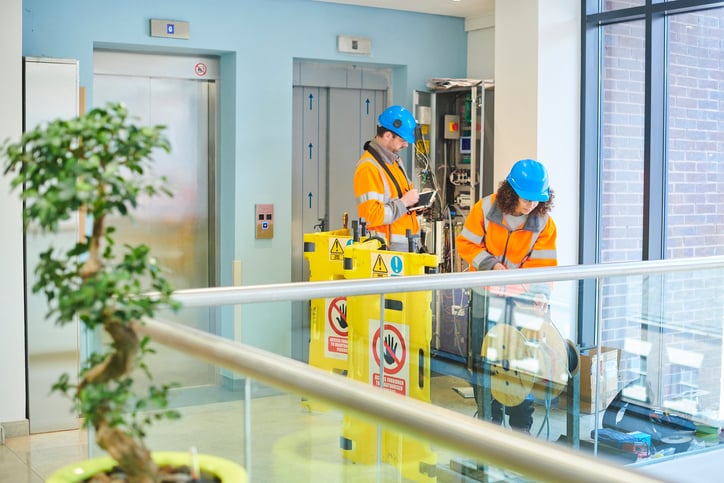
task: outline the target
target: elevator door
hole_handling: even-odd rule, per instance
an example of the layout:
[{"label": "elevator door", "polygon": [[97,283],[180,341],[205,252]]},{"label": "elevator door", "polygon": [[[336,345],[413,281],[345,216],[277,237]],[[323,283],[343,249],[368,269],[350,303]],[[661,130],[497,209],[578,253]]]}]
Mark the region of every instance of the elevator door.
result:
[{"label": "elevator door", "polygon": [[[93,106],[102,106],[109,102],[123,102],[133,118],[141,124],[165,125],[172,152],[157,151],[154,155],[153,176],[166,176],[174,196],[141,200],[131,217],[117,217],[108,221],[117,228],[118,246],[147,244],[162,266],[168,269],[167,277],[176,289],[209,287],[214,284],[214,198],[212,176],[215,159],[213,120],[215,116],[215,81],[207,77],[199,78],[200,71],[205,75],[219,71],[215,59],[206,59],[97,51],[94,55]],[[218,383],[216,372],[212,366],[194,358],[156,344],[156,354],[151,355],[148,362],[156,384],[174,382],[184,389],[214,386]],[[211,333],[215,333],[214,308],[184,308],[177,314],[162,314],[164,318]]]},{"label": "elevator door", "polygon": [[[304,281],[309,279],[309,269],[303,257],[303,238],[305,233],[335,230],[343,228],[343,214],[347,212],[350,223],[357,218],[356,201],[353,190],[353,175],[364,144],[375,136],[377,117],[386,105],[386,90],[294,86],[293,121],[293,192],[292,215],[294,220],[292,273],[293,281]],[[296,302],[293,311],[295,334],[293,341],[293,357],[303,360],[307,360],[309,336],[308,304]]]}]

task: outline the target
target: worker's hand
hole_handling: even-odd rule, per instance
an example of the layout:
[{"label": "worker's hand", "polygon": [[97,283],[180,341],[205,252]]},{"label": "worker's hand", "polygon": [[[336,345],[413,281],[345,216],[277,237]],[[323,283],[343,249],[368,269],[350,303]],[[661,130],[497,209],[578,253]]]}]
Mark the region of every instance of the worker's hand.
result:
[{"label": "worker's hand", "polygon": [[404,194],[401,199],[406,207],[408,208],[414,205],[418,202],[419,198],[419,194],[418,190],[413,188]]},{"label": "worker's hand", "polygon": [[497,262],[492,268],[492,270],[506,270],[507,268],[505,265],[499,262]]},{"label": "worker's hand", "polygon": [[535,295],[533,304],[536,312],[542,315],[548,311],[548,300],[546,295],[540,293]]}]

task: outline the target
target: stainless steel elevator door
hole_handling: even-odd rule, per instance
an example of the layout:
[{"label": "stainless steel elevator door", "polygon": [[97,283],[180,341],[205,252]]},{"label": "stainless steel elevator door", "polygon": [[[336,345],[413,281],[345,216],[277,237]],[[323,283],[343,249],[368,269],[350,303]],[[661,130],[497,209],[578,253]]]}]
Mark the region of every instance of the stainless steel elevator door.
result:
[{"label": "stainless steel elevator door", "polygon": [[350,221],[358,219],[357,206],[353,188],[353,178],[357,162],[363,151],[363,144],[375,136],[378,116],[386,106],[386,92],[366,89],[332,88],[329,93],[329,150],[328,165],[329,193],[327,210],[330,229],[342,228],[343,213],[347,213]]},{"label": "stainless steel elevator door", "polygon": [[[170,154],[160,151],[155,154],[153,176],[167,176],[174,196],[170,198],[164,196],[141,200],[131,219],[117,217],[108,221],[117,227],[118,246],[127,243],[134,245],[146,243],[162,265],[169,270],[167,276],[176,289],[208,287],[212,285],[212,264],[214,249],[211,242],[213,229],[213,196],[210,190],[210,172],[213,173],[213,142],[215,138],[208,121],[215,111],[214,83],[203,80],[162,77],[139,74],[139,66],[150,61],[157,61],[158,57],[149,58],[140,53],[134,61],[136,68],[134,75],[94,73],[93,106],[102,106],[109,102],[123,102],[140,124],[164,124],[172,148]],[[185,388],[217,385],[217,375],[213,366],[156,344],[156,354],[152,355],[148,362],[156,384],[174,382]],[[185,308],[178,314],[163,314],[164,318],[209,332],[215,333],[214,308]],[[106,61],[103,70],[108,71]]]},{"label": "stainless steel elevator door", "polygon": [[[347,212],[350,223],[358,218],[353,188],[353,175],[365,141],[372,139],[375,135],[378,115],[386,106],[386,90],[297,86],[293,88],[293,155],[292,228],[292,281],[309,281],[309,268],[303,257],[303,244],[304,234],[319,231],[324,221],[324,231],[336,230],[343,227],[343,214]],[[309,328],[308,303],[295,302],[293,306],[293,328],[292,357],[301,360],[308,360]]]}]

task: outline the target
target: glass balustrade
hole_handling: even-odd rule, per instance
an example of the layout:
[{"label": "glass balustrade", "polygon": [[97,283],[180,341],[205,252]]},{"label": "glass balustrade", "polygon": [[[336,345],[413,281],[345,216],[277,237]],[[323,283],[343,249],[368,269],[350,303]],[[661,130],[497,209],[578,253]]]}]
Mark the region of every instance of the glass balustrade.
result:
[{"label": "glass balustrade", "polygon": [[[214,334],[233,342],[284,358],[291,368],[301,365],[335,384],[367,387],[370,394],[389,393],[408,399],[411,408],[427,407],[441,429],[464,420],[485,439],[486,435],[535,442],[543,454],[564,448],[598,462],[668,481],[684,481],[721,457],[722,329],[724,318],[724,259],[692,260],[693,269],[682,268],[682,262],[646,262],[511,271],[507,273],[425,274],[426,259],[407,277],[374,277],[375,258],[365,254],[367,265],[358,276],[338,280],[178,292],[186,310],[208,307]],[[433,434],[409,430],[404,408],[400,413],[400,425],[345,406],[312,383],[294,390],[284,380],[284,366],[265,377],[216,364],[161,337],[153,337],[160,349],[150,362],[156,383],[179,382],[172,401],[182,414],[181,421],[157,424],[149,433],[149,447],[184,451],[191,447],[245,464],[254,481],[461,481],[554,481],[543,467],[498,465],[500,454],[490,458]],[[596,296],[593,305],[583,307],[579,297],[583,283],[594,284]],[[593,344],[580,344],[578,333],[584,323],[597,335]],[[380,260],[388,267],[395,266],[394,254]],[[514,448],[505,448],[511,461],[515,461]],[[688,459],[697,462],[686,470]]]}]

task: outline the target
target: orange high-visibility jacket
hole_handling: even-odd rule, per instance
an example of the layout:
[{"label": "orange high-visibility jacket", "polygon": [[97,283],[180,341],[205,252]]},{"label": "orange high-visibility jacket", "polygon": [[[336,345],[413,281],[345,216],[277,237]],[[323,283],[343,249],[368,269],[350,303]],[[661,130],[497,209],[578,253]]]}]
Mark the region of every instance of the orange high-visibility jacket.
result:
[{"label": "orange high-visibility jacket", "polygon": [[492,194],[476,202],[466,220],[462,231],[456,238],[457,253],[470,264],[472,270],[490,270],[498,261],[509,269],[553,266],[557,265],[556,239],[557,235],[556,225],[550,216],[529,216],[523,226],[514,230],[509,229],[503,222],[503,214],[495,202],[496,195]]},{"label": "orange high-visibility jacket", "polygon": [[[357,164],[353,183],[355,196],[357,200],[358,215],[360,219],[364,218],[371,235],[383,236],[387,242],[388,248],[394,244],[407,244],[408,240],[405,232],[410,229],[413,236],[419,235],[420,229],[416,214],[408,211],[401,199],[394,182],[369,151],[365,150]],[[385,162],[403,194],[413,188],[403,168],[398,161]]]}]

